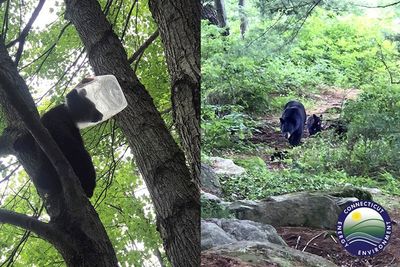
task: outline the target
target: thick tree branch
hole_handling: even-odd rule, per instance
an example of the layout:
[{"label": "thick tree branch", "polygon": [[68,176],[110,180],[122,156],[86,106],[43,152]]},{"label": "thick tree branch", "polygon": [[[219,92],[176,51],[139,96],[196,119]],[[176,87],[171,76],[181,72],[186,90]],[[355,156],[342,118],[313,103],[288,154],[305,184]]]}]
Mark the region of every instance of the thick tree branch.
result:
[{"label": "thick tree branch", "polygon": [[146,40],[128,60],[130,65],[131,64],[135,61],[135,60],[139,58],[140,56],[152,43],[159,35],[159,30],[157,30]]},{"label": "thick tree branch", "polygon": [[45,0],[40,0],[37,7],[36,7],[31,16],[27,24],[21,33],[18,38],[12,41],[8,44],[5,46],[8,48],[12,46],[18,42],[19,44],[17,52],[15,56],[15,62],[17,66],[20,60],[25,42],[26,37],[27,37],[32,26],[34,22],[37,18],[45,2]]},{"label": "thick tree branch", "polygon": [[59,234],[57,230],[52,227],[47,223],[41,221],[34,217],[29,216],[4,209],[0,209],[0,223],[5,223],[20,227],[26,230],[31,231],[44,239],[50,242],[54,241],[55,238],[59,238]]}]

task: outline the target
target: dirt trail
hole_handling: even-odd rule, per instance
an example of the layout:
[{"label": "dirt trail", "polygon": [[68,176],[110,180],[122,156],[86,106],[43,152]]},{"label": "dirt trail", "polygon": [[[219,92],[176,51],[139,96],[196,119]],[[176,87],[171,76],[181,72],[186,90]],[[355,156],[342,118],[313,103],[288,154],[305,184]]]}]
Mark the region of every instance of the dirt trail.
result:
[{"label": "dirt trail", "polygon": [[[325,87],[321,89],[320,94],[309,95],[309,97],[315,101],[314,107],[306,110],[307,115],[317,114],[318,115],[323,115],[323,120],[329,119],[330,120],[337,118],[340,110],[345,100],[356,99],[361,92],[359,89],[345,89],[334,87]],[[251,140],[254,143],[261,143],[268,144],[280,151],[290,147],[286,139],[282,137],[280,131],[279,118],[280,114],[264,116],[265,123],[263,127],[257,129]],[[305,126],[304,138],[308,138],[308,133]]]},{"label": "dirt trail", "polygon": [[361,92],[361,90],[357,89],[345,89],[334,87],[321,88],[321,95],[313,95],[312,98],[316,100],[316,105],[311,109],[306,112],[310,115],[312,114],[316,114],[318,115],[325,114],[332,109],[341,109],[343,103],[347,100],[352,100],[356,99]]}]

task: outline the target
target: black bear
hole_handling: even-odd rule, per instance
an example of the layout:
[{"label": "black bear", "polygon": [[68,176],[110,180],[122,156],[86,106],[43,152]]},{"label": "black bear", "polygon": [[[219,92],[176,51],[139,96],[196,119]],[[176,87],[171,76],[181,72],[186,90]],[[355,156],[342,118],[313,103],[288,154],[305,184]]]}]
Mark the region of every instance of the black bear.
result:
[{"label": "black bear", "polygon": [[322,131],[322,115],[319,116],[319,117],[314,114],[312,116],[308,117],[307,122],[307,126],[310,136]]},{"label": "black bear", "polygon": [[[41,121],[52,136],[69,162],[78,178],[86,195],[90,198],[93,194],[96,183],[96,175],[92,160],[89,154],[85,148],[77,124],[79,122],[97,122],[101,120],[103,116],[96,108],[94,103],[86,97],[86,89],[73,89],[66,97],[66,103],[57,106],[51,109],[42,116]],[[61,184],[55,169],[47,157],[35,142],[31,135],[27,135],[16,141],[14,146],[17,151],[25,151],[26,146],[35,146],[37,155],[41,164],[37,176],[32,178],[37,186],[49,193],[57,193],[61,191]]]},{"label": "black bear", "polygon": [[280,119],[280,123],[281,131],[285,138],[288,139],[289,143],[293,146],[299,145],[301,140],[306,119],[306,114],[304,106],[300,102],[296,101],[290,101],[285,105],[283,113]]}]

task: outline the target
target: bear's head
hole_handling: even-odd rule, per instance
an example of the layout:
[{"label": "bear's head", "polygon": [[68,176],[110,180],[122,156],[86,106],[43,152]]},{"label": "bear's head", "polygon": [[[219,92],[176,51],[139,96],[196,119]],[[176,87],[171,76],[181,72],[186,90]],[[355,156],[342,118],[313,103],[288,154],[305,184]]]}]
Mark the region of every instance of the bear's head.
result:
[{"label": "bear's head", "polygon": [[280,126],[282,134],[286,139],[289,139],[293,133],[294,133],[297,128],[296,122],[294,119],[288,118],[280,118]]},{"label": "bear's head", "polygon": [[321,131],[322,131],[322,115],[319,116],[319,117],[314,114],[307,119],[307,124],[308,130],[310,135],[313,135]]},{"label": "bear's head", "polygon": [[79,93],[77,89],[74,89],[66,95],[66,105],[70,114],[72,118],[75,123],[84,122],[97,122],[102,120],[103,114],[97,110],[95,104],[86,97],[87,93],[85,89],[79,89]]}]

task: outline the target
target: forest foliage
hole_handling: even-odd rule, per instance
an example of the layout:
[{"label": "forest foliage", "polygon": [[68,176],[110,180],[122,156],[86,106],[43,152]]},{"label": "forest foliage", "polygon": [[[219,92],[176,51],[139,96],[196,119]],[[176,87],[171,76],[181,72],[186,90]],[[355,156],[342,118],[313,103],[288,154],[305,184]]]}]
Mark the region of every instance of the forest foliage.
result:
[{"label": "forest foliage", "polygon": [[[226,196],[231,199],[260,199],[272,195],[296,191],[325,189],[349,183],[354,185],[377,187],[393,194],[400,194],[400,168],[398,164],[400,157],[400,108],[399,35],[396,18],[397,8],[375,9],[374,14],[368,9],[349,3],[342,5],[336,0],[328,5],[320,4],[302,21],[299,16],[305,17],[301,10],[297,12],[284,12],[274,8],[275,1],[260,1],[248,2],[245,9],[248,20],[248,27],[243,39],[240,33],[238,9],[236,1],[226,1],[230,35],[224,36],[220,28],[202,20],[202,135],[203,161],[207,162],[209,156],[218,155],[233,158],[235,163],[246,168],[246,173],[234,179],[221,177]],[[255,144],[250,141],[253,134],[266,124],[265,118],[279,116],[286,102],[294,99],[301,100],[307,109],[316,107],[318,96],[327,88],[334,90],[344,89],[348,92],[362,90],[357,100],[345,100],[337,116],[346,126],[347,132],[340,137],[331,130],[324,131],[315,137],[306,139],[301,146],[288,150],[288,157],[282,161],[286,168],[271,171],[261,159],[275,151],[271,143]]]}]

